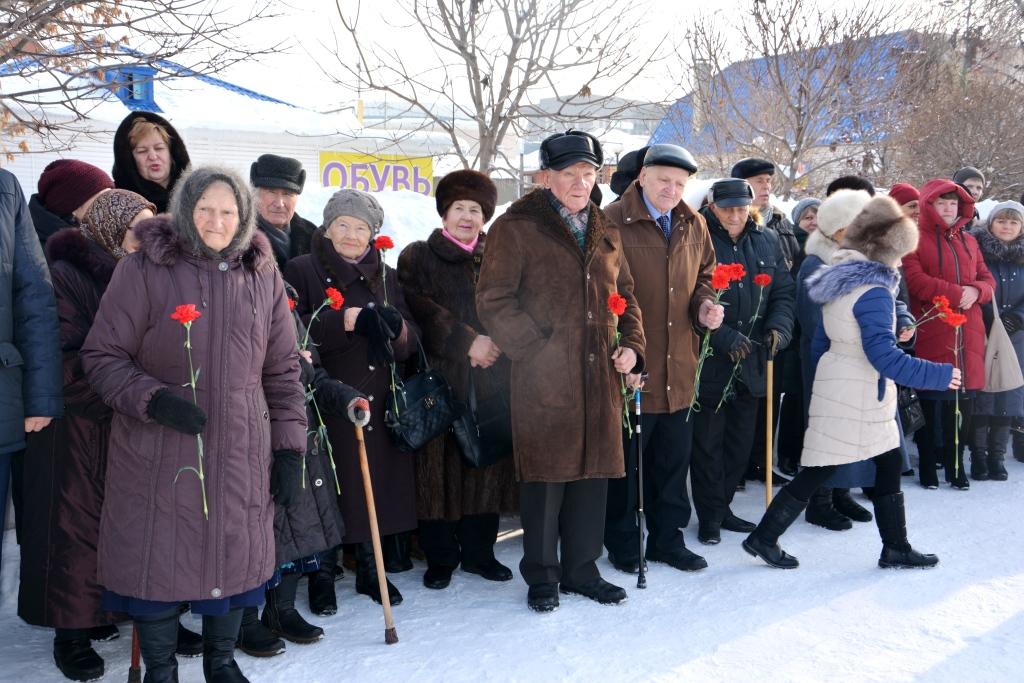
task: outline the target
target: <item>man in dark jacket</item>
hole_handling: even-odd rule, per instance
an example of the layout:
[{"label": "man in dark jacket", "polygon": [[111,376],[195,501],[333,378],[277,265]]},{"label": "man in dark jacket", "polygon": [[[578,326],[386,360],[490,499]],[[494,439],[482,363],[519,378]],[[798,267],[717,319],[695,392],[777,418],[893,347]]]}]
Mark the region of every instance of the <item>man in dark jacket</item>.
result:
[{"label": "man in dark jacket", "polygon": [[[619,199],[605,210],[609,219],[619,227],[625,253],[634,279],[634,293],[642,312],[647,345],[645,355],[649,381],[644,385],[642,438],[646,522],[650,534],[644,554],[648,560],[662,562],[686,572],[706,568],[706,560],[686,548],[681,529],[688,525],[691,510],[686,490],[694,421],[686,419],[697,363],[694,340],[697,325],[716,330],[724,318],[723,306],[714,304],[710,281],[715,262],[714,250],[703,217],[693,212],[682,199],[685,183],[698,167],[688,151],[673,144],[659,144],[648,147],[638,179],[627,186]],[[638,546],[636,446],[627,431],[625,446],[627,462],[625,478],[610,480],[604,542],[613,565],[621,571],[638,572],[640,559]]]},{"label": "man in dark jacket", "polygon": [[[742,264],[746,275],[724,291],[725,321],[711,336],[712,355],[704,362],[699,389],[700,408],[690,419],[695,421],[691,470],[693,498],[699,521],[698,539],[705,544],[719,543],[721,528],[736,532],[755,528],[752,524],[735,516],[729,506],[747,463],[753,442],[757,411],[766,391],[766,368],[768,356],[787,346],[791,338],[795,310],[795,286],[776,234],[754,222],[748,211],[755,195],[745,180],[732,179],[715,182],[709,194],[709,204],[703,212],[719,264]],[[768,284],[755,284],[755,276],[770,276]],[[737,362],[736,376],[730,382]]]},{"label": "man in dark jacket", "polygon": [[278,266],[282,270],[289,259],[309,253],[311,236],[317,228],[313,223],[296,214],[296,206],[306,178],[306,173],[299,161],[295,159],[271,154],[263,154],[250,166],[250,182],[256,190],[256,202],[258,210],[257,228],[265,234],[270,241]]},{"label": "man in dark jacket", "polygon": [[14,176],[6,170],[0,170],[0,534],[4,528],[11,459],[12,454],[25,447],[25,432],[38,432],[63,413],[62,386],[62,361],[59,340],[55,295],[43,254],[29,215],[24,196]]}]

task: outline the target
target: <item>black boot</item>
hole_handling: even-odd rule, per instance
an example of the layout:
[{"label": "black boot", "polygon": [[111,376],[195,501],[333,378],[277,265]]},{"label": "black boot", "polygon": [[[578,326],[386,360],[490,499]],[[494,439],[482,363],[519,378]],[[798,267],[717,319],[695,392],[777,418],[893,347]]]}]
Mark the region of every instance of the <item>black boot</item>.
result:
[{"label": "black boot", "polygon": [[336,578],[336,568],[338,564],[338,548],[333,548],[321,554],[320,559],[320,566],[318,570],[308,574],[308,592],[310,611],[319,616],[330,616],[337,613],[337,599],[334,585]]},{"label": "black boot", "polygon": [[110,624],[110,625],[91,627],[88,631],[89,639],[95,642],[107,642],[119,638],[120,634],[117,624]]},{"label": "black boot", "polygon": [[884,496],[876,496],[874,503],[876,521],[883,544],[883,548],[878,565],[883,568],[925,568],[935,566],[939,561],[936,555],[920,553],[912,548],[907,539],[904,500],[902,491]]},{"label": "black boot", "polygon": [[853,498],[848,488],[832,488],[832,503],[837,512],[854,521],[861,522],[870,522],[874,519],[872,513],[858,503]]},{"label": "black boot", "polygon": [[477,575],[489,581],[502,582],[511,580],[513,576],[512,570],[499,562],[494,555],[494,546],[496,541],[500,517],[495,513],[490,514],[466,515],[459,523],[458,534],[461,551],[461,566],[463,571]]},{"label": "black boot", "polygon": [[989,479],[988,458],[988,452],[989,430],[987,422],[983,425],[973,430],[972,434],[970,478],[976,481],[981,481]]},{"label": "black boot", "polygon": [[851,520],[836,510],[832,501],[832,488],[821,486],[813,493],[806,507],[805,520],[810,523],[833,531],[848,530],[853,526]]},{"label": "black boot", "polygon": [[[375,561],[371,542],[366,542],[356,545],[356,591],[369,597],[379,604],[382,602],[380,593]],[[393,606],[400,605],[403,599],[401,594],[398,590],[390,581],[386,580],[390,603]]]},{"label": "black boot", "polygon": [[987,466],[990,481],[1006,481],[1008,477],[1004,464],[1004,460],[1009,438],[1009,424],[1000,424],[992,427],[989,433]]},{"label": "black boot", "polygon": [[801,513],[807,505],[807,501],[801,501],[792,496],[787,489],[784,488],[778,492],[755,530],[742,543],[743,548],[750,554],[759,557],[772,567],[787,569],[799,567],[798,560],[781,549],[778,544],[778,539]]},{"label": "black boot", "polygon": [[294,606],[296,593],[301,574],[297,573],[287,573],[282,575],[280,584],[266,593],[267,602],[262,615],[262,623],[276,635],[294,643],[307,644],[318,641],[324,637],[323,628],[307,623]]},{"label": "black boot", "polygon": [[243,615],[237,639],[236,646],[248,655],[256,657],[271,657],[283,653],[286,648],[284,641],[278,637],[260,621],[257,607],[248,607],[243,609]]},{"label": "black boot", "polygon": [[95,651],[92,647],[88,629],[55,629],[55,635],[53,645],[53,655],[55,664],[65,677],[74,681],[90,681],[100,679],[104,674],[104,661]]},{"label": "black boot", "polygon": [[950,484],[952,488],[960,490],[969,490],[970,485],[964,461],[964,449],[962,445],[959,450],[955,452],[955,455],[947,459],[945,470],[945,481]]},{"label": "black boot", "polygon": [[410,532],[402,532],[395,534],[382,536],[381,540],[385,569],[389,573],[399,573],[413,569],[413,565],[410,555]]},{"label": "black boot", "polygon": [[1011,429],[1012,450],[1014,458],[1020,462],[1024,462],[1024,420],[1015,417]]},{"label": "black boot", "polygon": [[177,656],[192,658],[201,656],[203,651],[202,646],[202,636],[199,634],[190,630],[184,626],[179,621],[178,630],[178,638],[176,652]]},{"label": "black boot", "polygon": [[243,674],[234,659],[234,646],[239,633],[243,609],[236,608],[221,616],[203,616],[203,670],[206,683],[250,683]]},{"label": "black boot", "polygon": [[171,611],[149,617],[139,618],[134,621],[139,640],[141,656],[145,666],[144,683],[178,683],[177,671],[178,667],[175,652],[177,643],[179,610],[176,608]]}]

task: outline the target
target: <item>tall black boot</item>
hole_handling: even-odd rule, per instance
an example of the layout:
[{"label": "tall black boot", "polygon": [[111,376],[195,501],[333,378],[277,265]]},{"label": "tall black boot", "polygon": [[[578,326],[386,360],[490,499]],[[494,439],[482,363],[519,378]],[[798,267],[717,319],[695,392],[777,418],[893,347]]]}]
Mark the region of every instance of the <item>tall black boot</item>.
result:
[{"label": "tall black boot", "polygon": [[980,421],[976,420],[975,426],[971,433],[972,437],[971,442],[971,455],[970,478],[977,481],[989,480],[988,457],[989,429],[987,421]]},{"label": "tall black boot", "polygon": [[461,564],[463,571],[478,575],[488,580],[501,582],[512,580],[513,572],[494,557],[494,546],[496,541],[499,522],[498,513],[488,514],[467,515],[459,522],[458,537],[461,548]]},{"label": "tall black boot", "polygon": [[410,532],[403,532],[380,537],[385,567],[385,571],[389,573],[399,573],[413,569],[413,565],[410,554]]},{"label": "tall black boot", "polygon": [[330,616],[337,613],[337,599],[334,585],[336,578],[336,569],[338,565],[338,548],[333,548],[321,553],[319,560],[320,565],[318,570],[308,574],[308,592],[310,609],[312,613],[321,616]]},{"label": "tall black boot", "polygon": [[161,614],[137,618],[134,621],[139,640],[141,654],[145,667],[144,683],[178,683],[178,666],[175,654],[178,634],[178,607]]},{"label": "tall black boot", "polygon": [[55,664],[65,677],[74,681],[92,681],[101,678],[104,674],[104,661],[95,651],[92,646],[88,629],[63,629],[57,628],[55,632],[53,647],[53,656]]},{"label": "tall black boot", "polygon": [[[1009,438],[1009,424],[1000,423],[991,427],[989,433],[987,466],[989,479],[993,481],[1006,481],[1009,477],[1004,465],[1004,460]],[[972,454],[972,465],[973,463],[973,452]]]},{"label": "tall black boot", "polygon": [[[380,593],[372,544],[368,542],[356,544],[356,591],[369,597],[379,604],[382,602]],[[390,602],[392,606],[400,605],[403,599],[401,594],[398,590],[390,581],[386,579]]]},{"label": "tall black boot", "polygon": [[221,616],[203,616],[203,670],[206,683],[250,683],[243,674],[234,659],[234,646],[239,633],[243,612],[243,608],[236,608]]},{"label": "tall black boot", "polygon": [[275,634],[295,643],[307,644],[319,641],[324,635],[323,629],[308,623],[294,607],[296,593],[301,574],[297,573],[287,573],[282,575],[280,584],[266,593],[267,602],[262,615],[262,623]]},{"label": "tall black boot", "polygon": [[278,637],[260,621],[257,607],[247,607],[243,609],[243,614],[237,639],[236,646],[248,655],[256,657],[271,657],[283,653],[286,648],[284,641]]},{"label": "tall black boot", "polygon": [[881,568],[925,568],[935,566],[939,561],[937,555],[920,553],[912,548],[907,538],[904,499],[902,491],[892,494],[874,497],[874,504],[876,521],[883,544],[883,549],[878,563]]},{"label": "tall black boot", "polygon": [[832,497],[832,488],[825,486],[821,486],[813,493],[806,507],[805,520],[809,523],[834,531],[849,530],[853,526],[850,519],[834,508]]},{"label": "tall black boot", "polygon": [[1012,450],[1014,458],[1020,462],[1024,462],[1024,419],[1020,418],[1013,418],[1011,429]]},{"label": "tall black boot", "polygon": [[848,488],[832,488],[832,503],[836,511],[854,521],[861,522],[871,522],[873,518],[872,513],[858,503],[852,496]]},{"label": "tall black boot", "polygon": [[787,489],[783,488],[776,495],[756,528],[742,543],[743,548],[750,554],[759,557],[771,566],[785,569],[798,567],[798,560],[781,549],[778,544],[778,539],[796,519],[807,505],[807,501],[801,501],[792,496]]}]

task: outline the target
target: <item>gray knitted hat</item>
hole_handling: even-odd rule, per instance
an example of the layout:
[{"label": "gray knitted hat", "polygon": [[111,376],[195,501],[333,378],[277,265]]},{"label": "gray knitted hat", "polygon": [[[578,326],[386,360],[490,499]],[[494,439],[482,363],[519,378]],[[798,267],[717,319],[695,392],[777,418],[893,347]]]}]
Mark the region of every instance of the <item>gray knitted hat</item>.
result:
[{"label": "gray knitted hat", "polygon": [[338,216],[348,216],[361,219],[367,223],[375,237],[379,231],[384,221],[384,212],[377,200],[370,194],[356,190],[342,189],[335,193],[329,200],[323,211],[323,225],[326,229]]},{"label": "gray knitted hat", "polygon": [[[176,184],[168,206],[175,228],[190,246],[193,253],[212,258],[232,258],[242,253],[249,247],[256,225],[253,195],[248,183],[235,171],[224,167],[202,166],[186,171],[180,178]],[[218,181],[226,183],[232,190],[235,196],[239,217],[239,226],[236,234],[229,245],[219,253],[212,250],[203,242],[193,219],[193,211],[200,198],[209,186]]]}]

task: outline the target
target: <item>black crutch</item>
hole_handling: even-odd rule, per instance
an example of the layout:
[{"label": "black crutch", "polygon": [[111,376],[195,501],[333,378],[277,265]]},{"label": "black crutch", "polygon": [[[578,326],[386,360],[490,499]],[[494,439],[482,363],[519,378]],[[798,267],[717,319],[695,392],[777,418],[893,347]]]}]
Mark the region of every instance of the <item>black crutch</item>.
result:
[{"label": "black crutch", "polygon": [[636,424],[634,431],[634,437],[636,441],[637,467],[637,487],[638,497],[637,508],[638,548],[639,554],[637,588],[642,589],[647,588],[646,573],[646,563],[644,551],[644,500],[643,461],[641,399],[641,391],[638,386],[634,391],[634,400]]}]

